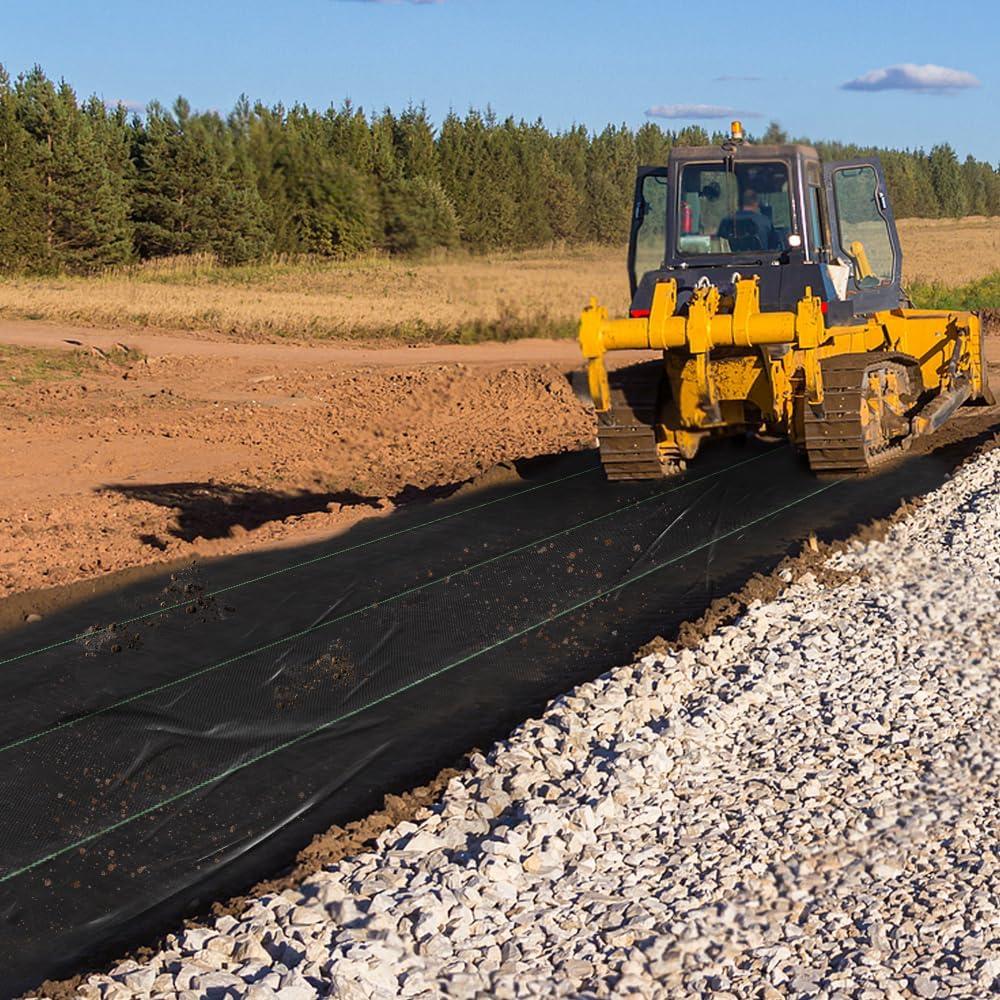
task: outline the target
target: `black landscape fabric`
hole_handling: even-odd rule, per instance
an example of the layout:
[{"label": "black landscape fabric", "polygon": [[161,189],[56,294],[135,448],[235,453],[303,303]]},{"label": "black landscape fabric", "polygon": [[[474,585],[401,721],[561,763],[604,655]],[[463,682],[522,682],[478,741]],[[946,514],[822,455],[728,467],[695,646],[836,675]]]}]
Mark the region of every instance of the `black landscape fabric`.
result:
[{"label": "black landscape fabric", "polygon": [[0,637],[5,710],[0,720],[0,955],[0,989],[5,995],[113,958],[283,866],[316,832],[370,812],[387,793],[421,783],[473,746],[485,746],[573,685],[629,660],[635,649],[657,633],[665,634],[799,545],[810,530],[841,536],[861,519],[889,514],[901,499],[937,485],[962,454],[930,455],[853,482],[815,479],[787,445],[710,448],[683,476],[663,481],[608,485],[592,452],[522,465],[510,482],[370,521],[321,545],[251,554],[153,578]]}]

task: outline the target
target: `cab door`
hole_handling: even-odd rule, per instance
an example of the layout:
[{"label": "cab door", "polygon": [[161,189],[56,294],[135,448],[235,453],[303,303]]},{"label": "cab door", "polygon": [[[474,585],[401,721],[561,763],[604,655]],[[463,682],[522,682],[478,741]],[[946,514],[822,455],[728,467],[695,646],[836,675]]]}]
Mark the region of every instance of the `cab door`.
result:
[{"label": "cab door", "polygon": [[827,194],[833,256],[849,266],[846,297],[852,303],[854,315],[899,307],[902,300],[901,277],[902,255],[895,223],[887,195],[884,176],[880,162],[876,157],[824,164],[824,182]]},{"label": "cab door", "polygon": [[634,298],[638,284],[646,273],[663,268],[667,249],[667,224],[669,205],[669,190],[668,167],[640,167],[637,177],[631,227],[628,263],[631,293]]}]

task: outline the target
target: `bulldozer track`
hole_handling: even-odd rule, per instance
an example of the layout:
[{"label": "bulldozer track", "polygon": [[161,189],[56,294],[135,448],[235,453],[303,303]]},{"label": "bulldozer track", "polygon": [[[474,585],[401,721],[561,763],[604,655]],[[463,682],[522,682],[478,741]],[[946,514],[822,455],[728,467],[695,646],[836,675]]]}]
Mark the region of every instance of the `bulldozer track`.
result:
[{"label": "bulldozer track", "polygon": [[658,445],[655,427],[658,420],[664,374],[662,361],[657,360],[623,368],[610,373],[611,410],[601,416],[599,430],[600,454],[602,465],[609,480],[659,479],[682,469],[680,454],[671,455]]},{"label": "bulldozer track", "polygon": [[811,468],[817,472],[865,472],[906,451],[910,441],[907,434],[873,448],[866,442],[862,411],[867,399],[865,393],[868,373],[873,369],[895,370],[901,373],[908,382],[909,376],[906,366],[900,363],[897,355],[869,353],[830,357],[822,361],[824,404],[822,416],[806,404],[804,408],[804,447]]}]

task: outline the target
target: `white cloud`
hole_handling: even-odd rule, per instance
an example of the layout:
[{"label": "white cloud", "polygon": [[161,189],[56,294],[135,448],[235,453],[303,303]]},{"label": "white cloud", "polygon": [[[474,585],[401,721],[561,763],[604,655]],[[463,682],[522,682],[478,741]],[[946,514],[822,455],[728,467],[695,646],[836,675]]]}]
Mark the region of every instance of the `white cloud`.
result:
[{"label": "white cloud", "polygon": [[965,71],[929,64],[918,65],[906,63],[873,70],[842,85],[842,90],[877,91],[895,89],[931,93],[941,93],[977,87],[981,84],[974,75]]},{"label": "white cloud", "polygon": [[759,112],[740,110],[731,107],[706,104],[673,104],[669,105],[654,105],[646,111],[646,116],[669,119],[679,119],[698,120],[740,118],[758,118],[763,117]]}]

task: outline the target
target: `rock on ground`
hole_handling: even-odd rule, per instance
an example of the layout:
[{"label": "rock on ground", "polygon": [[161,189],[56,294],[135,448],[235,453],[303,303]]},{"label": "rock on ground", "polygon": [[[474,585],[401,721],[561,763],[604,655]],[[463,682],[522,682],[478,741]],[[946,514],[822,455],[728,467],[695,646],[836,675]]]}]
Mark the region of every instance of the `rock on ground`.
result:
[{"label": "rock on ground", "polygon": [[985,997],[1000,991],[1000,448],[967,465],[881,541],[855,545],[832,560],[846,582],[822,587],[808,574],[691,650],[653,655],[572,690],[453,780],[438,805],[379,837],[379,847],[310,877],[298,888],[254,900],[241,915],[169,938],[167,950],[85,981],[79,995],[90,998],[195,996],[265,998],[515,997],[832,998]]}]

